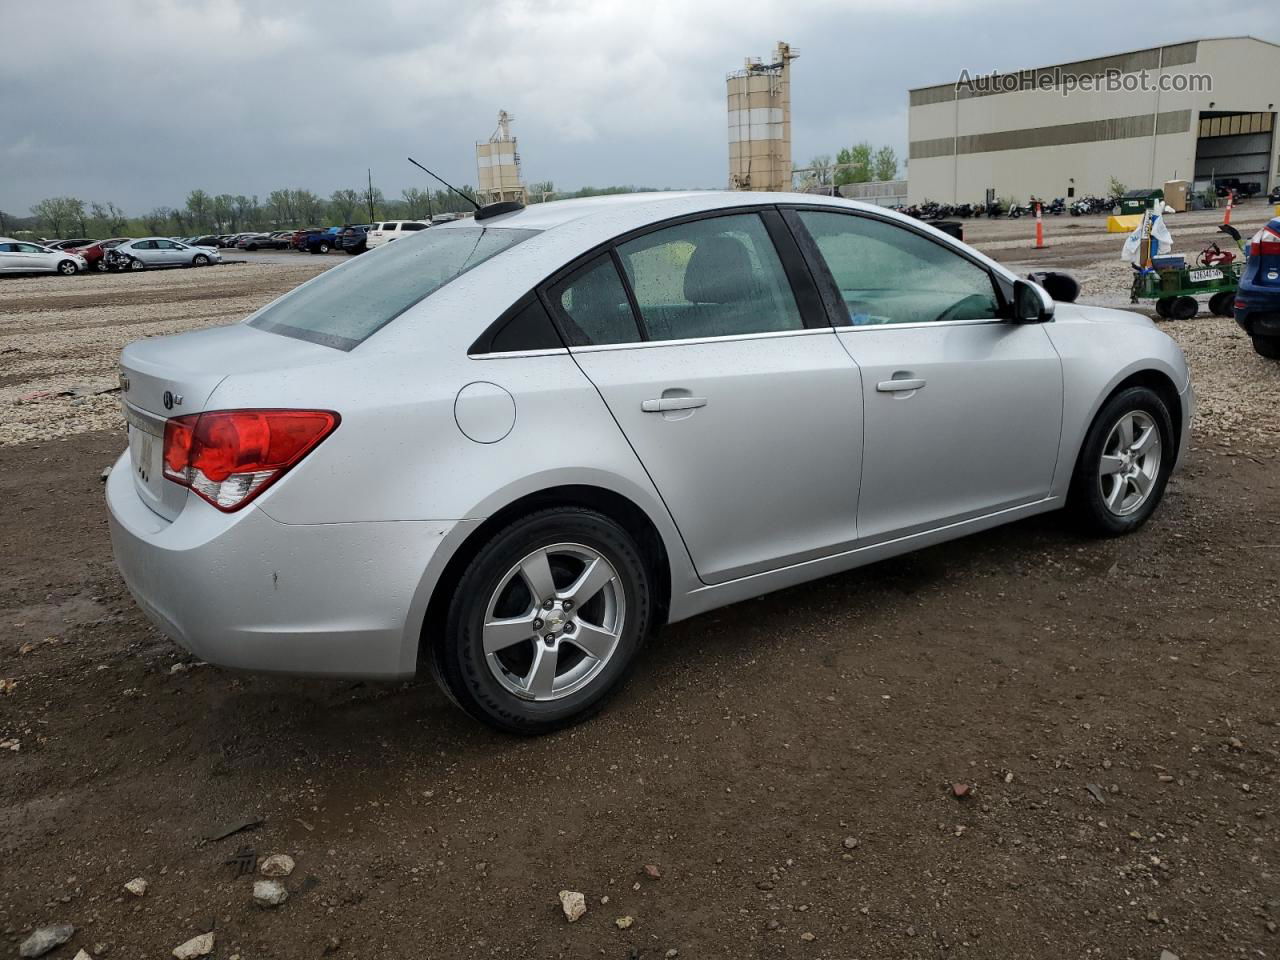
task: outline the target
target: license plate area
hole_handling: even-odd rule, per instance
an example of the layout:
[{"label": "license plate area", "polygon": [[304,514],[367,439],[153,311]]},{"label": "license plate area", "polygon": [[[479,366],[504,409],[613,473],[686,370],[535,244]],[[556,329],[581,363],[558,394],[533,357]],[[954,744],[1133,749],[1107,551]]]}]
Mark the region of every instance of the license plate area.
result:
[{"label": "license plate area", "polygon": [[130,452],[130,459],[135,485],[148,501],[154,504],[159,502],[163,494],[163,475],[162,468],[163,446],[163,424],[142,415],[127,406],[125,410]]}]

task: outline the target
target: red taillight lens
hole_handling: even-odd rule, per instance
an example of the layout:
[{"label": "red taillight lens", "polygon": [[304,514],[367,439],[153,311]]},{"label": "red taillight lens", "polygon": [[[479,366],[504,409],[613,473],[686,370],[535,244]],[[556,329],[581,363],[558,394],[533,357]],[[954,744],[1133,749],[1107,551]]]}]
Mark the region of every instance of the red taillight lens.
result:
[{"label": "red taillight lens", "polygon": [[169,480],[188,487],[220,510],[231,512],[244,506],[315,448],[340,422],[339,414],[329,411],[302,410],[234,410],[206,412],[167,420],[164,435],[164,474]]},{"label": "red taillight lens", "polygon": [[1252,245],[1252,254],[1259,256],[1269,256],[1280,255],[1280,234],[1268,227],[1264,227],[1256,237]]}]

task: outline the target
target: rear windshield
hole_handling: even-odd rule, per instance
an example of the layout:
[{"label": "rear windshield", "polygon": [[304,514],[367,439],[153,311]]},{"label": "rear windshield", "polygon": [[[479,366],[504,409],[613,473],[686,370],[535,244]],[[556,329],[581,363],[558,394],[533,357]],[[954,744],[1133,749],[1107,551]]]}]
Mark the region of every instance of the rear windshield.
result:
[{"label": "rear windshield", "polygon": [[267,307],[249,323],[257,328],[349,351],[400,314],[469,269],[534,235],[539,231],[498,228],[462,227],[427,231],[368,252],[348,264],[325,273]]}]

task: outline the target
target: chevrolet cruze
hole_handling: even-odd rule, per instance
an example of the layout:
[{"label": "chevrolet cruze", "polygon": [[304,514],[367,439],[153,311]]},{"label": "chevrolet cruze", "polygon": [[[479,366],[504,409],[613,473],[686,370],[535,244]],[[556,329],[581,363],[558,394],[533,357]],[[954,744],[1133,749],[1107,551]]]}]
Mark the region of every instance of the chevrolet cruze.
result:
[{"label": "chevrolet cruze", "polygon": [[620,686],[652,630],[716,607],[1064,506],[1082,527],[1107,536],[1132,532],[1151,516],[1186,445],[1194,398],[1181,350],[1143,316],[1052,301],[1044,290],[935,229],[892,212],[837,199],[773,193],[656,193],[483,209],[476,217],[412,234],[323,273],[233,326],[140,341],[124,349],[121,376],[130,443],[106,483],[115,558],[136,599],[161,630],[201,658],[230,668],[399,679],[428,669],[466,712],[508,731],[539,733],[587,716]]}]

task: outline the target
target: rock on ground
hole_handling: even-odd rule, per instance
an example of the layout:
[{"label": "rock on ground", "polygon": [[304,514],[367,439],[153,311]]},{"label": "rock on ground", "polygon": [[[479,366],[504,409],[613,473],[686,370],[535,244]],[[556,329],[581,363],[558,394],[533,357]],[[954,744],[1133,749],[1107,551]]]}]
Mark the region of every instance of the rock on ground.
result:
[{"label": "rock on ground", "polygon": [[286,854],[274,854],[265,858],[260,865],[260,872],[266,877],[288,877],[295,868],[295,862],[292,857]]},{"label": "rock on ground", "polygon": [[149,886],[145,879],[139,877],[131,880],[124,884],[124,889],[135,896],[140,897],[145,895]]},{"label": "rock on ground", "polygon": [[288,898],[288,892],[284,885],[278,880],[259,880],[254,882],[253,889],[253,900],[259,907],[275,907],[283,904]]},{"label": "rock on ground", "polygon": [[194,960],[199,957],[207,956],[213,952],[215,939],[214,933],[211,931],[195,937],[175,948],[171,953],[176,960]]},{"label": "rock on ground", "polygon": [[60,924],[36,929],[22,944],[20,948],[20,956],[24,958],[32,958],[39,957],[70,940],[75,931],[74,925],[66,924]]},{"label": "rock on ground", "polygon": [[559,896],[562,908],[567,919],[571,923],[575,922],[587,912],[584,894],[575,891],[561,890]]}]

